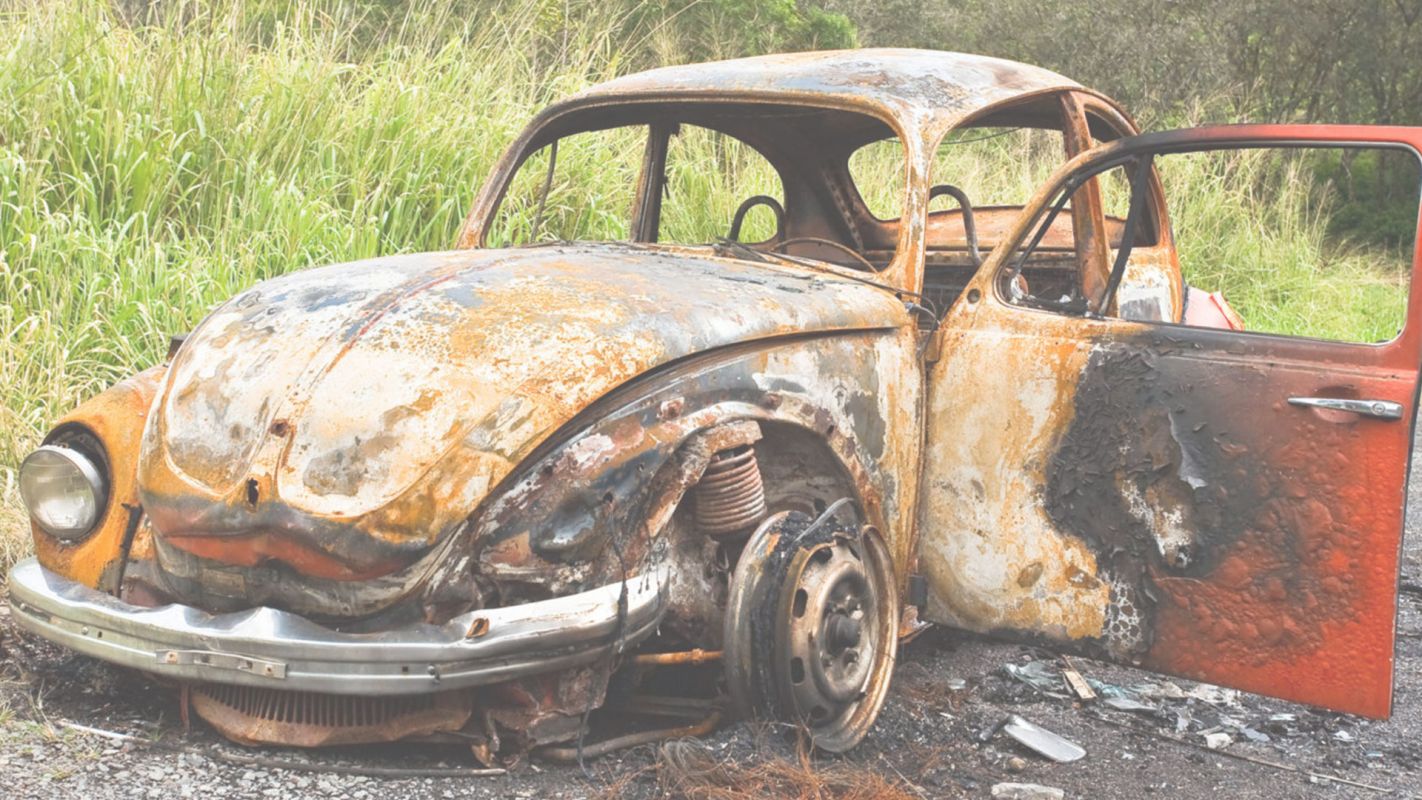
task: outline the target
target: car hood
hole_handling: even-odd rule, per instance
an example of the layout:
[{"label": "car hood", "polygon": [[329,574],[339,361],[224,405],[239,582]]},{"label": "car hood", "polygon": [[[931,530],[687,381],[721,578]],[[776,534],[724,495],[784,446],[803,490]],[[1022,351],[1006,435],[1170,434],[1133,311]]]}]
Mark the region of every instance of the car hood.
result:
[{"label": "car hood", "polygon": [[568,245],[505,250],[469,250],[388,257],[302,271],[258,284],[218,308],[187,338],[174,358],[146,427],[138,477],[143,504],[158,533],[184,549],[212,556],[192,543],[205,538],[262,535],[263,546],[245,551],[251,560],[305,561],[305,571],[341,579],[383,574],[412,562],[471,514],[487,493],[536,446],[599,396],[645,371],[687,355],[735,343],[786,335],[906,324],[907,314],[892,293],[826,272],[625,245]]}]

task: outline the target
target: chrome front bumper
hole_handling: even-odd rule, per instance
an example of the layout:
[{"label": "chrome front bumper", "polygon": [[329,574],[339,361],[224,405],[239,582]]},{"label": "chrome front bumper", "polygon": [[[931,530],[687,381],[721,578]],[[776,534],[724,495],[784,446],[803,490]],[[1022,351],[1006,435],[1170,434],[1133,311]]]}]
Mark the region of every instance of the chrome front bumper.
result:
[{"label": "chrome front bumper", "polygon": [[486,684],[588,663],[605,656],[613,646],[626,647],[652,633],[665,610],[667,573],[664,568],[627,580],[626,620],[617,639],[621,582],[561,598],[464,614],[443,625],[418,624],[382,633],[343,633],[326,628],[298,615],[266,607],[225,614],[211,614],[189,606],[137,607],[52,573],[32,558],[19,562],[8,576],[12,616],[21,627],[86,655],[169,678],[339,694],[418,694]]}]

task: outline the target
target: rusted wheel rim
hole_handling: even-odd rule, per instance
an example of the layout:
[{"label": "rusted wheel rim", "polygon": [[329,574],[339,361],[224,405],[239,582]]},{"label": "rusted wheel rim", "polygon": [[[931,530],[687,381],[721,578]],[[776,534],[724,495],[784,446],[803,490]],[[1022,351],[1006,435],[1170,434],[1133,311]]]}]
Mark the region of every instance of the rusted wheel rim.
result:
[{"label": "rusted wheel rim", "polygon": [[863,562],[844,539],[815,548],[805,563],[793,594],[784,636],[789,663],[790,694],[797,710],[813,722],[823,722],[862,697],[873,664],[872,649],[878,639],[875,592]]},{"label": "rusted wheel rim", "polygon": [[894,622],[898,612],[887,555],[875,534],[868,530],[861,535],[837,534],[829,541],[804,549],[793,558],[782,589],[781,625],[776,637],[776,667],[786,713],[808,727],[816,747],[833,751],[847,750],[863,738],[876,717],[885,696],[895,654]]},{"label": "rusted wheel rim", "polygon": [[811,518],[798,512],[783,512],[766,519],[747,542],[733,576],[724,629],[726,678],[735,710],[739,716],[792,722],[805,727],[817,748],[840,753],[856,745],[869,731],[884,701],[895,658],[898,603],[888,548],[873,528],[865,527],[855,532],[829,526],[809,531]]}]

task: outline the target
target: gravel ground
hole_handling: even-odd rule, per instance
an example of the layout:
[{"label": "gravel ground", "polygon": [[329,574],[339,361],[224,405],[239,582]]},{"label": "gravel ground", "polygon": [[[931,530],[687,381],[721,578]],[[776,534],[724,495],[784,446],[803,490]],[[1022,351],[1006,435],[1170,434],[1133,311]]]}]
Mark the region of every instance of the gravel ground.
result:
[{"label": "gravel ground", "polygon": [[[993,784],[1006,781],[1060,786],[1068,797],[1112,799],[1150,795],[1177,798],[1422,797],[1422,589],[1422,480],[1415,473],[1409,491],[1408,537],[1405,543],[1399,631],[1394,717],[1380,723],[1247,694],[1211,692],[1212,688],[1084,659],[1072,660],[1079,672],[1111,686],[1130,687],[1145,683],[1156,691],[1136,696],[1158,711],[1123,711],[1049,695],[1006,673],[1007,663],[1056,673],[1061,664],[1042,651],[934,629],[904,648],[888,704],[871,736],[849,755],[801,761],[788,737],[739,726],[670,750],[650,745],[589,763],[589,770],[524,761],[498,777],[382,778],[341,772],[368,767],[471,769],[469,753],[454,746],[409,745],[306,752],[276,749],[250,750],[226,743],[197,721],[185,733],[172,690],[16,634],[5,609],[0,619],[0,785],[9,797],[173,797],[530,798],[641,797],[685,794],[698,785],[720,797],[788,794],[873,796],[893,789],[914,797],[989,797]],[[1088,755],[1072,764],[1049,763],[999,733],[984,743],[978,737],[1008,714],[1017,714],[1083,745]],[[1231,738],[1222,750],[1206,750],[1204,734],[1215,729]],[[250,763],[253,757],[299,764],[300,770]]]}]

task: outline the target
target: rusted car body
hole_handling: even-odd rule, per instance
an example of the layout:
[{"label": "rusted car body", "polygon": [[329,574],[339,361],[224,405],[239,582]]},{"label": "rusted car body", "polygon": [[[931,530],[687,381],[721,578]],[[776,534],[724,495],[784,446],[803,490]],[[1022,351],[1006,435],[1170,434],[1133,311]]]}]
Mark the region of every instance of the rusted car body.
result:
[{"label": "rusted car body", "polygon": [[[1418,144],[1415,132],[1381,129],[1249,128],[1143,136],[1112,101],[1048,71],[996,59],[924,51],[868,51],[769,57],[657,70],[611,81],[548,109],[513,143],[476,200],[455,249],[304,270],[255,285],[216,309],[159,364],[112,388],[60,420],[46,440],[49,464],[81,454],[102,475],[96,521],[76,535],[34,523],[36,555],[11,572],[11,603],[19,624],[80,651],[181,683],[196,712],[238,741],[313,745],[439,735],[464,737],[482,751],[566,743],[583,732],[587,710],[617,700],[616,674],[642,678],[667,664],[709,670],[696,684],[726,683],[738,711],[803,721],[827,749],[852,747],[874,722],[900,635],[921,620],[1029,639],[1092,655],[1376,717],[1389,713],[1395,592],[1410,426],[1294,407],[1285,396],[1366,398],[1411,421],[1422,336],[1412,322],[1393,343],[1365,348],[1183,325],[1187,295],[1158,196],[1153,244],[1131,249],[1088,178],[1062,222],[1040,231],[1034,286],[1067,276],[1111,313],[1062,314],[1012,303],[1011,259],[1056,191],[1096,163],[1142,150],[1304,139]],[[553,242],[489,249],[489,231],[515,172],[531,154],[571,133],[637,124],[649,132],[628,243]],[[765,243],[682,246],[657,240],[667,140],[692,123],[750,144],[785,178],[778,235]],[[1027,207],[929,211],[933,152],[948,132],[974,125],[1047,127],[1063,133],[1065,166]],[[884,222],[867,211],[844,166],[856,148],[893,136],[902,142],[907,167],[901,219]]]}]

